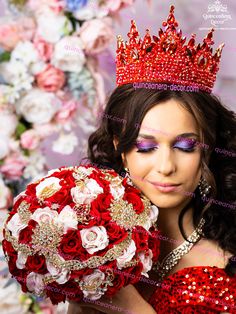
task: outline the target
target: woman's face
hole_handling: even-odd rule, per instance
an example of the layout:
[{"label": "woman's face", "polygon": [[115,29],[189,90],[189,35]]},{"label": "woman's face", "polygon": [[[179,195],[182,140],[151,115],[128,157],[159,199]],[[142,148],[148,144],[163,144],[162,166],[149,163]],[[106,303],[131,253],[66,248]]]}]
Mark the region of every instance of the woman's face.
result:
[{"label": "woman's face", "polygon": [[[196,188],[201,177],[200,160],[200,147],[193,143],[199,140],[199,131],[194,117],[182,106],[176,100],[172,99],[171,100],[158,104],[148,111],[142,122],[137,140],[135,145],[128,153],[121,155],[124,160],[124,165],[129,168],[131,178],[135,185],[156,205],[160,208],[172,208],[181,207],[188,203],[192,194]],[[159,184],[168,184],[177,186],[160,187]]]}]

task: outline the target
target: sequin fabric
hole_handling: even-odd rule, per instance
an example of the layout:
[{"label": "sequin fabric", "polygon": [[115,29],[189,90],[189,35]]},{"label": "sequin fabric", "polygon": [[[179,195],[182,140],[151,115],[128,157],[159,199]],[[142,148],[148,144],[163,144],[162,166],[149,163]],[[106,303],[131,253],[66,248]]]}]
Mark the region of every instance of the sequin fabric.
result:
[{"label": "sequin fabric", "polygon": [[236,314],[236,274],[232,277],[228,276],[224,270],[215,266],[197,266],[185,268],[165,278],[159,285],[148,301],[158,313],[167,313],[172,314],[181,313],[185,314],[200,313],[229,313]]}]

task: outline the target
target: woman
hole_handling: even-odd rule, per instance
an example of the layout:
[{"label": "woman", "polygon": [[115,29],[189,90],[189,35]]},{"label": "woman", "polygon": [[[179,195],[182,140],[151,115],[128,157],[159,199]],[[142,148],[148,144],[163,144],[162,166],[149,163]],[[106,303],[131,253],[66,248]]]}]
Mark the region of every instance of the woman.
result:
[{"label": "woman", "polygon": [[[70,304],[69,313],[97,313],[102,312],[111,314],[120,313],[218,313],[236,313],[236,214],[235,203],[236,163],[233,155],[236,148],[236,122],[234,113],[221,104],[219,100],[210,93],[215,78],[207,75],[208,69],[203,59],[202,75],[193,75],[193,84],[201,89],[197,92],[177,91],[170,90],[173,83],[179,82],[174,74],[174,64],[171,58],[172,79],[164,80],[165,90],[138,88],[132,84],[138,77],[130,74],[126,59],[125,67],[119,68],[119,61],[128,55],[121,55],[118,50],[118,86],[109,98],[100,126],[89,138],[88,156],[90,161],[101,166],[109,166],[121,174],[125,171],[132,181],[159,209],[157,225],[162,232],[159,263],[153,266],[150,277],[157,285],[139,283],[135,286],[124,287],[112,300],[113,308],[109,307],[109,301],[104,296],[99,303]],[[173,54],[178,52],[170,35],[176,40],[175,21],[172,6],[167,22],[166,38],[170,41],[161,42],[161,46],[169,61]],[[146,82],[160,82],[160,73],[156,71],[156,77],[150,80],[150,73],[141,77]],[[139,41],[132,41],[137,34],[136,30],[131,28],[129,52]],[[210,53],[211,34],[206,38],[202,47]],[[154,49],[147,37],[143,42],[147,53]],[[149,54],[149,61],[157,67],[156,61]],[[194,67],[202,65],[201,61],[190,70],[195,71]],[[190,72],[185,82],[190,81]],[[169,62],[164,60],[167,68]],[[127,49],[120,45],[121,50]],[[214,70],[218,70],[217,65]]]}]

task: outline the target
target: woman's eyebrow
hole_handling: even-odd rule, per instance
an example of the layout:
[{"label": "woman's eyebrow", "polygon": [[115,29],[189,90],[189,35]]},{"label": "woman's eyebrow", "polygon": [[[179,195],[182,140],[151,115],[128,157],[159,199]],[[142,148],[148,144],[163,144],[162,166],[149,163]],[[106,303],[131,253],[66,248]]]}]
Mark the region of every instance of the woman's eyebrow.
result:
[{"label": "woman's eyebrow", "polygon": [[[199,137],[199,135],[195,133],[191,132],[187,133],[183,133],[176,136],[176,138],[187,138],[193,136],[197,137],[198,139]],[[150,139],[154,140],[156,139],[155,136],[146,134],[141,134],[141,133],[137,136],[145,139]]]}]

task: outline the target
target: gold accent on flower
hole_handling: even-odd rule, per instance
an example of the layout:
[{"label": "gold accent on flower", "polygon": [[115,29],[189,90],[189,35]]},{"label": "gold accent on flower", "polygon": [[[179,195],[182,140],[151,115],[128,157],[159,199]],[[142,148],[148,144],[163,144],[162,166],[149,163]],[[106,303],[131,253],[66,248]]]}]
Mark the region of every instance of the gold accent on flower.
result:
[{"label": "gold accent on flower", "polygon": [[28,224],[29,220],[30,220],[31,212],[29,210],[30,204],[25,201],[22,201],[18,208],[18,213],[22,222],[22,223],[27,224]]},{"label": "gold accent on flower", "polygon": [[40,193],[38,198],[42,200],[43,200],[50,197],[55,194],[58,190],[58,188],[56,188],[54,183],[50,185],[49,185],[42,189],[42,191]]},{"label": "gold accent on flower", "polygon": [[126,228],[131,229],[135,227],[136,226],[143,226],[144,228],[145,224],[149,221],[150,206],[150,202],[146,199],[142,200],[144,204],[144,209],[142,213],[138,214],[137,214],[133,208],[133,205],[127,201],[122,199],[120,199],[112,203],[109,209],[111,213],[112,220],[116,222],[117,224]]}]

